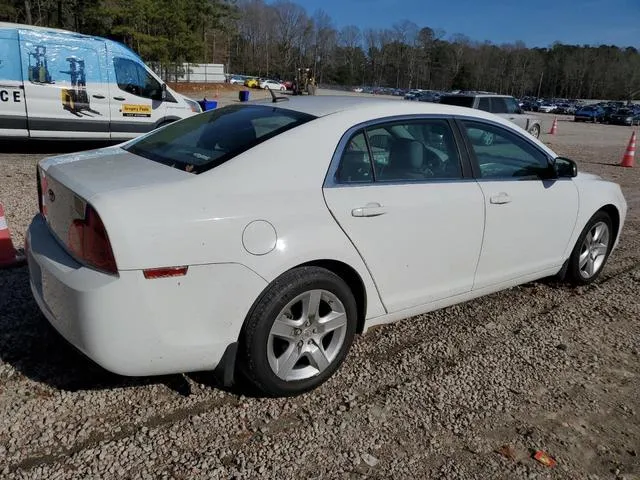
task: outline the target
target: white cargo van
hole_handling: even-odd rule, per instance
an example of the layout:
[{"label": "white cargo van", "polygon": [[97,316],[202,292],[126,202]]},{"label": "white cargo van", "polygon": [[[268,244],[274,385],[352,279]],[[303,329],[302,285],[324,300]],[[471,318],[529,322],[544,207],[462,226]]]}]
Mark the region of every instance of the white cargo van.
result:
[{"label": "white cargo van", "polygon": [[122,44],[109,40],[61,30],[0,22],[0,138],[99,139],[128,139],[173,121],[201,112],[199,104],[169,89],[142,61],[136,54]]}]

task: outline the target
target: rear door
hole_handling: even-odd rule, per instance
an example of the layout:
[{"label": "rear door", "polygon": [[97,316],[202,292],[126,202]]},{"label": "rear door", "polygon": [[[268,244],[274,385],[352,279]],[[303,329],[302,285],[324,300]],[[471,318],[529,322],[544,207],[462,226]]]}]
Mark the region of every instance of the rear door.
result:
[{"label": "rear door", "polygon": [[17,29],[0,29],[0,137],[26,137],[28,133],[24,92],[20,62],[20,50]]},{"label": "rear door", "polygon": [[50,138],[66,138],[105,139],[109,138],[109,121],[110,117],[107,82],[105,67],[106,50],[104,40],[79,35],[27,30],[20,30],[20,50],[29,129],[31,137]]},{"label": "rear door", "polygon": [[374,279],[387,310],[392,313],[471,291],[481,246],[484,223],[484,203],[481,189],[476,182],[467,177],[466,162],[460,155],[452,128],[446,119],[426,118],[377,124],[368,128],[351,131],[343,138],[324,189],[324,195],[329,209],[362,256]]},{"label": "rear door", "polygon": [[165,118],[167,108],[166,103],[162,99],[162,84],[138,59],[120,52],[116,52],[111,56],[109,68],[112,80],[109,86],[110,90],[111,112],[111,139],[123,139],[132,138],[151,130]]}]

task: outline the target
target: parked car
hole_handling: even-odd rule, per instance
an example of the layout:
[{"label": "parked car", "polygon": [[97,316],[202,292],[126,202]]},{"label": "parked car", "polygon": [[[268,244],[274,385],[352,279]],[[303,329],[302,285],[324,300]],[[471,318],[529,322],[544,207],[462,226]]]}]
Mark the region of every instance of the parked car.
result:
[{"label": "parked car", "polygon": [[234,75],[230,77],[229,82],[231,84],[233,84],[244,85],[246,78],[243,76],[238,75]]},{"label": "parked car", "polygon": [[[534,138],[539,138],[541,130],[541,124],[539,118],[535,116],[526,114],[519,106],[517,101],[512,96],[485,94],[459,94],[457,95],[444,95],[439,98],[440,103],[477,109],[493,113],[511,121],[531,134]],[[482,138],[476,139],[490,146],[494,139],[490,132],[483,132]]]},{"label": "parked car", "polygon": [[584,106],[577,110],[574,117],[574,121],[579,122],[589,121],[595,123],[603,120],[605,114],[605,110],[599,106]]},{"label": "parked car", "polygon": [[253,77],[247,77],[244,83],[245,86],[249,88],[259,88],[260,82],[259,78]]},{"label": "parked car", "polygon": [[[219,368],[228,383],[236,371],[268,396],[295,395],[315,388],[331,377],[345,359],[357,331],[447,306],[554,274],[580,286],[596,280],[619,238],[628,208],[619,186],[594,175],[577,173],[576,163],[560,156],[511,122],[490,113],[446,105],[350,97],[310,97],[232,105],[197,115],[118,146],[43,159],[37,167],[40,209],[28,228],[26,239],[30,285],[37,304],[52,325],[71,343],[107,370],[128,376],[154,375]],[[468,138],[477,129],[495,137],[492,145],[472,145]]]},{"label": "parked car", "polygon": [[423,91],[415,95],[415,100],[422,102],[429,102],[436,103],[440,101],[441,96],[438,92],[428,91]]},{"label": "parked car", "polygon": [[611,122],[611,117],[618,109],[617,107],[611,106],[606,106],[608,107],[603,107],[603,114],[601,119],[599,120],[603,123],[607,123],[607,124]]},{"label": "parked car", "polygon": [[640,125],[640,112],[627,108],[620,108],[614,113],[610,115],[609,120],[610,123],[616,125],[628,125],[626,126]]},{"label": "parked car", "polygon": [[543,103],[538,106],[538,111],[544,113],[552,113],[556,111],[557,107],[555,104],[551,103]]},{"label": "parked car", "polygon": [[404,96],[404,99],[407,100],[414,100],[416,99],[416,95],[420,94],[423,91],[419,89],[411,89],[413,90],[409,90]]},{"label": "parked car", "polygon": [[30,138],[76,140],[120,140],[132,138],[172,122],[202,112],[198,103],[172,90],[131,50],[119,43],[102,38],[78,34],[68,31],[0,22],[0,138],[8,139]]},{"label": "parked car", "polygon": [[279,90],[284,91],[288,88],[282,83],[274,80],[268,79],[264,79],[260,84],[260,88],[262,89],[275,90]]},{"label": "parked car", "polygon": [[571,104],[567,103],[559,103],[557,105],[554,113],[571,115],[575,114],[576,110],[575,106]]},{"label": "parked car", "polygon": [[357,87],[352,90],[356,93],[362,93],[364,89],[363,87]]}]

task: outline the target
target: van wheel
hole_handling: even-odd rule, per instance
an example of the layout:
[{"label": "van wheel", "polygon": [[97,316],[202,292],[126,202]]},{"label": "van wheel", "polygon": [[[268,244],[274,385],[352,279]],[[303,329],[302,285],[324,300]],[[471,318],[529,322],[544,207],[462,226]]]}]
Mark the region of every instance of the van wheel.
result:
[{"label": "van wheel", "polygon": [[301,267],[287,272],[273,282],[256,302],[247,317],[240,340],[238,359],[240,371],[250,384],[268,396],[293,396],[314,389],[330,378],[341,365],[349,350],[355,335],[357,320],[357,306],[350,288],[341,278],[328,270],[316,267]]}]

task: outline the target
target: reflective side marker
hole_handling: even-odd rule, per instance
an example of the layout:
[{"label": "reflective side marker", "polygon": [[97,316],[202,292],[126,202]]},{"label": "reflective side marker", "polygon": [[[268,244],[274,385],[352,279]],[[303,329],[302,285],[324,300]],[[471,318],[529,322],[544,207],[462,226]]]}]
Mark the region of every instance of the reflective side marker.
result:
[{"label": "reflective side marker", "polygon": [[148,269],[143,270],[144,277],[147,279],[152,279],[172,277],[181,276],[185,276],[188,270],[188,266],[181,266],[179,267],[164,267],[160,268]]}]

